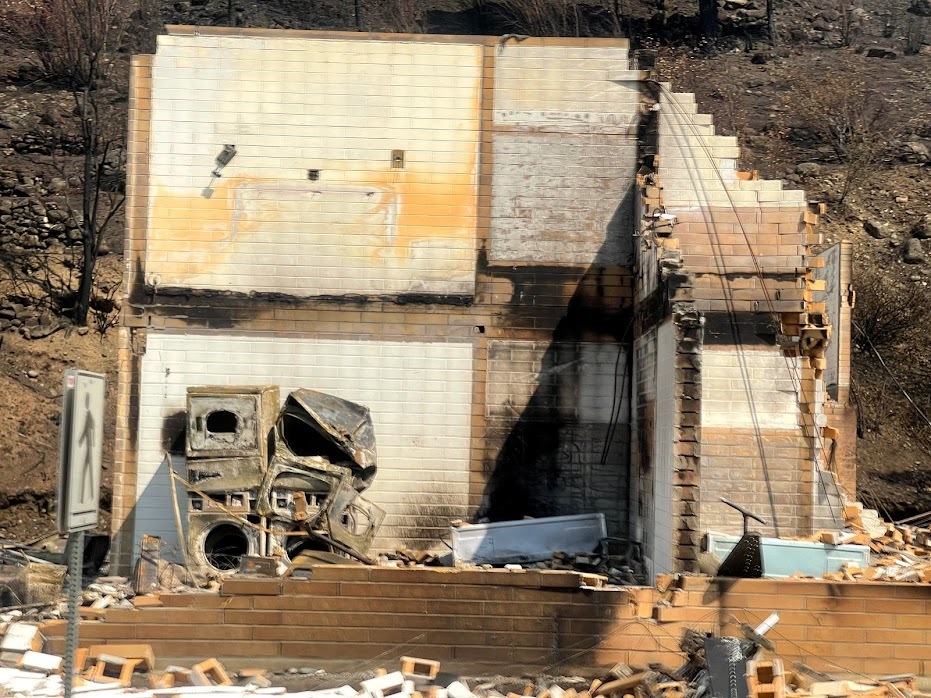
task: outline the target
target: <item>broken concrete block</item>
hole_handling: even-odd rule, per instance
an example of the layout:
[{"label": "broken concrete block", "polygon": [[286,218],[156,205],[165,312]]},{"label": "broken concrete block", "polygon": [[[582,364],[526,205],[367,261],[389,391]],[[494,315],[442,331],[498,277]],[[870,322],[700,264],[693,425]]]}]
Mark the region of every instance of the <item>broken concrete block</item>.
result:
[{"label": "broken concrete block", "polygon": [[94,645],[89,648],[88,657],[92,662],[97,661],[102,654],[114,656],[129,660],[139,660],[142,670],[146,671],[150,671],[154,669],[155,663],[154,653],[151,646],[147,644],[109,644],[105,645]]},{"label": "broken concrete block", "polygon": [[106,616],[106,609],[94,608],[91,606],[83,606],[78,609],[80,617],[87,620],[100,620]]},{"label": "broken concrete block", "polygon": [[95,666],[89,672],[87,678],[92,681],[103,683],[117,683],[124,687],[130,687],[133,673],[141,665],[143,660],[139,659],[129,659],[119,656],[101,653],[97,655]]},{"label": "broken concrete block", "polygon": [[87,664],[89,653],[88,648],[78,648],[75,654],[74,662],[75,672],[83,672],[85,669]]},{"label": "broken concrete block", "polygon": [[191,677],[192,671],[184,667],[172,665],[165,668],[165,674],[171,674],[173,678],[173,686],[187,686],[192,685]]},{"label": "broken concrete block", "polygon": [[267,670],[260,668],[246,668],[239,671],[238,674],[240,681],[239,685],[244,687],[261,688],[267,688],[271,686],[272,682],[267,676]]},{"label": "broken concrete block", "polygon": [[258,688],[268,688],[272,686],[272,681],[267,676],[261,675],[256,675],[245,679],[239,683],[242,687]]},{"label": "broken concrete block", "polygon": [[404,675],[399,671],[397,671],[360,682],[362,689],[374,698],[384,698],[403,693],[411,693],[413,690],[413,683],[405,680]]},{"label": "broken concrete block", "polygon": [[5,633],[0,641],[0,665],[12,667],[18,666],[23,654],[28,651],[40,652],[44,646],[44,638],[37,626],[18,622],[14,622],[8,626]]},{"label": "broken concrete block", "polygon": [[8,626],[5,633],[0,641],[0,651],[16,652],[23,653],[30,650],[35,651],[41,651],[44,643],[44,639],[39,630],[38,626],[17,622]]},{"label": "broken concrete block", "polygon": [[212,658],[194,665],[191,669],[191,673],[190,677],[192,684],[200,686],[230,686],[234,685],[221,663],[216,658]]},{"label": "broken concrete block", "polygon": [[5,668],[0,671],[3,675],[3,691],[4,695],[30,695],[40,687],[48,682],[49,678],[45,673],[39,672],[31,672],[15,669]]},{"label": "broken concrete block", "polygon": [[58,656],[30,650],[23,654],[19,662],[19,667],[27,671],[44,672],[50,674],[60,672],[64,658]]},{"label": "broken concrete block", "polygon": [[431,680],[435,679],[439,672],[440,668],[440,662],[432,660],[403,656],[401,658],[401,672],[405,677],[412,678]]},{"label": "broken concrete block", "polygon": [[446,687],[448,698],[475,698],[474,694],[463,681],[454,681]]},{"label": "broken concrete block", "polygon": [[160,607],[164,605],[160,598],[160,597],[152,595],[144,595],[142,596],[137,596],[132,599],[132,605],[136,608],[145,608]]},{"label": "broken concrete block", "polygon": [[162,673],[150,673],[148,680],[149,687],[153,689],[173,688],[175,683],[173,674],[166,672]]},{"label": "broken concrete block", "polygon": [[111,606],[114,601],[113,597],[109,595],[105,595],[100,597],[95,600],[90,604],[90,608],[101,610],[105,609]]}]

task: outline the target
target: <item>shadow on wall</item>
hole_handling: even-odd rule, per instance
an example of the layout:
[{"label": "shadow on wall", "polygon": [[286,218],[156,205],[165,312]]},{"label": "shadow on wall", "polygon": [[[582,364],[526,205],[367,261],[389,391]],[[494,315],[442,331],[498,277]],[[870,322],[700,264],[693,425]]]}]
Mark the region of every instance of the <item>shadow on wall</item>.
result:
[{"label": "shadow on wall", "polygon": [[[630,421],[632,313],[631,283],[633,192],[632,186],[616,209],[606,229],[606,240],[588,268],[553,265],[497,268],[480,258],[480,270],[493,279],[507,278],[514,286],[506,317],[510,327],[539,327],[542,307],[553,333],[544,347],[537,342],[501,340],[489,342],[487,386],[512,383],[515,372],[529,371],[528,355],[540,362],[532,393],[522,410],[513,408],[510,395],[504,405],[486,401],[486,439],[492,444],[503,444],[497,454],[486,453],[487,484],[478,516],[493,521],[594,512],[605,513],[609,535],[627,535],[630,476]],[[611,248],[611,259],[606,259],[606,248]]]}]

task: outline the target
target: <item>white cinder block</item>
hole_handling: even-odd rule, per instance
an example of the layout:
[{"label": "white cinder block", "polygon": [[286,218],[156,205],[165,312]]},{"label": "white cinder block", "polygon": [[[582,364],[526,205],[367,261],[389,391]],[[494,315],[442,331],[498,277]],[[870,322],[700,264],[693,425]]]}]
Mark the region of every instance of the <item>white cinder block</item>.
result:
[{"label": "white cinder block", "polygon": [[706,347],[702,356],[702,425],[710,427],[752,428],[757,424],[764,429],[797,429],[799,410],[797,387],[799,366],[797,358],[785,358],[780,351],[716,349]]},{"label": "white cinder block", "polygon": [[[155,285],[293,294],[300,296],[349,293],[375,294],[408,292],[471,294],[474,290],[481,54],[478,44],[436,45],[398,42],[303,39],[271,40],[186,36],[158,46],[153,72],[146,278]],[[236,145],[236,156],[211,184],[214,159],[225,143]],[[256,263],[255,251],[267,252],[278,245],[276,253],[295,273],[281,274],[280,265]],[[392,167],[393,150],[404,151],[404,167]],[[356,254],[329,252],[355,248]],[[319,241],[332,235],[329,247]]]},{"label": "white cinder block", "polygon": [[446,687],[448,698],[475,698],[475,694],[471,691],[465,683],[460,681],[454,681]]},{"label": "white cinder block", "polygon": [[363,690],[374,698],[386,698],[404,693],[404,683],[411,683],[412,689],[412,682],[406,682],[401,672],[398,671],[360,682]]},{"label": "white cinder block", "polygon": [[44,640],[37,626],[24,623],[13,623],[7,628],[5,633],[0,641],[0,652],[13,652],[24,653],[30,650],[41,651]]},{"label": "white cinder block", "polygon": [[19,663],[20,668],[29,671],[52,673],[58,672],[62,668],[63,658],[59,656],[29,650],[25,652]]}]

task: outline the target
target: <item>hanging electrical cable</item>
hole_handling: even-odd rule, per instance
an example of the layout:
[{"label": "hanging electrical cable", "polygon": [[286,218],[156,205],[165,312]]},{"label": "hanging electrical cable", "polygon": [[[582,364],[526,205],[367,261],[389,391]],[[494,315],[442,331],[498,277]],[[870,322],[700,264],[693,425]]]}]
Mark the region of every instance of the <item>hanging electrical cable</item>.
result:
[{"label": "hanging electrical cable", "polygon": [[[738,209],[723,177],[719,166],[710,149],[690,118],[680,107],[672,92],[663,83],[658,83],[661,93],[666,95],[667,101],[680,118],[680,126],[684,124],[690,126],[695,139],[680,139],[680,147],[685,142],[684,148],[691,149],[693,140],[699,143],[711,165],[716,176],[720,182],[732,210],[737,213]],[[738,349],[738,359],[741,365],[741,372],[745,385],[757,442],[768,490],[776,534],[780,535],[768,467],[758,418],[749,383],[749,377],[742,351]],[[720,277],[732,333],[736,346],[741,347],[742,343],[732,300],[730,294],[726,292],[731,290],[726,275],[720,243],[713,220],[708,220],[708,227],[718,253],[713,256]],[[735,219],[749,251],[753,266],[770,313],[775,322],[778,318],[766,281],[763,269],[739,214]],[[794,379],[793,383],[797,394],[801,394],[802,379],[800,366],[783,353],[788,368]],[[813,425],[814,440],[820,453],[824,453],[824,442],[817,425]],[[824,481],[820,476],[817,480],[827,500],[828,495]],[[837,524],[837,516],[831,507],[831,516]],[[836,496],[841,497],[839,488],[835,482]],[[702,182],[700,173],[692,180]]]}]

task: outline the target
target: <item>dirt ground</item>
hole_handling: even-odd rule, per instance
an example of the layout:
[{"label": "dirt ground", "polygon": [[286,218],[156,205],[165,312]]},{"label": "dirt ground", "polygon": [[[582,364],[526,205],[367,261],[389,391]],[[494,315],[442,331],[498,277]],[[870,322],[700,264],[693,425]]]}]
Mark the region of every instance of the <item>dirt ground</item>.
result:
[{"label": "dirt ground", "polygon": [[[465,0],[361,0],[363,18],[357,19],[351,3],[328,0],[236,0],[232,20],[240,25],[291,28],[354,29],[359,21],[366,29],[500,34],[532,29],[530,20],[516,16],[515,8],[541,6],[551,27],[554,14],[572,7],[578,32],[599,35],[619,32],[630,36],[643,61],[655,54],[657,71],[679,91],[695,91],[701,111],[714,113],[717,132],[738,137],[743,150],[741,166],[807,190],[809,198],[830,205],[821,227],[826,245],[852,240],[857,274],[881,275],[886,289],[917,289],[912,302],[924,308],[931,306],[931,262],[905,263],[903,254],[915,225],[931,212],[931,179],[927,154],[931,144],[931,16],[926,0],[864,0],[849,4],[835,0],[797,0],[776,2],[780,42],[774,46],[762,37],[762,4],[755,0],[721,0],[724,36],[714,43],[697,40],[694,2],[575,3],[564,0],[472,2]],[[107,374],[109,392],[104,484],[108,503],[116,380],[116,331],[106,326],[119,312],[104,304],[88,329],[64,328],[42,339],[26,339],[21,325],[0,329],[0,393],[7,403],[0,415],[0,452],[4,457],[4,476],[0,481],[0,536],[29,541],[53,529],[51,507],[57,472],[60,383],[64,369],[74,366]],[[859,347],[854,356],[854,394],[862,414],[858,458],[860,498],[894,518],[931,509],[930,429],[896,384],[894,375],[926,415],[931,413],[931,346],[926,346],[923,318],[919,315],[900,339],[882,350],[888,371],[868,348]],[[65,206],[78,192],[65,171],[77,161],[68,150],[78,128],[71,94],[45,77],[35,57],[8,35],[0,44],[0,201],[29,195],[2,187],[35,187],[32,197]],[[872,139],[880,146],[844,197],[848,168],[819,127],[821,115],[848,114],[870,114]],[[227,0],[182,0],[158,4],[132,46],[149,50],[160,23],[225,24],[230,18]],[[0,254],[0,315],[41,272],[27,258]],[[118,218],[108,233],[96,295],[113,299],[121,273],[121,222]],[[43,248],[58,253],[55,270],[73,281],[74,249],[65,240]],[[4,223],[0,207],[0,251],[22,247],[9,223]],[[118,88],[110,96],[114,124],[125,124],[125,101]],[[57,307],[39,298],[34,312],[51,323]],[[880,240],[866,232],[865,222],[878,221],[885,230]],[[892,48],[895,57],[868,57],[867,48]],[[54,177],[64,180],[52,195]],[[39,151],[49,143],[53,156]],[[123,54],[117,69],[126,72]]]}]

